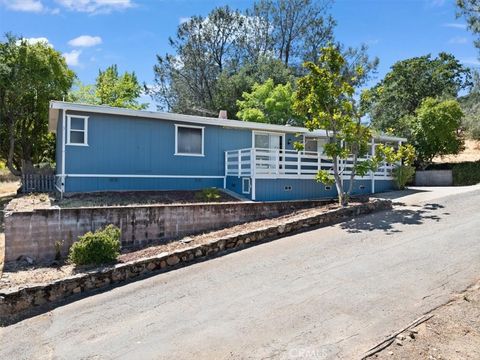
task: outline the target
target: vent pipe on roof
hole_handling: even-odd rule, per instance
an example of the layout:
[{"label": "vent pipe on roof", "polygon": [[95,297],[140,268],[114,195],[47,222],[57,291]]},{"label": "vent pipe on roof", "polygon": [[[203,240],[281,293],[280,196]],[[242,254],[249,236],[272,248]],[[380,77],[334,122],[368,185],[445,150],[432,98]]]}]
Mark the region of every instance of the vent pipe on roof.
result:
[{"label": "vent pipe on roof", "polygon": [[226,110],[221,110],[220,109],[218,118],[221,119],[228,119],[227,112]]}]

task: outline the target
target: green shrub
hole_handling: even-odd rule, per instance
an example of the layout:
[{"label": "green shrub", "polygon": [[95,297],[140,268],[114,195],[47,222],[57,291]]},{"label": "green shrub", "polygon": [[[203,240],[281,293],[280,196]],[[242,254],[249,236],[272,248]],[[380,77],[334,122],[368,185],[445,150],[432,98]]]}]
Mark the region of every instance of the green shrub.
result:
[{"label": "green shrub", "polygon": [[84,235],[79,237],[78,241],[71,246],[69,254],[69,261],[77,265],[101,264],[115,262],[120,252],[120,237],[121,233],[120,229],[112,225],[109,225],[104,229],[97,230],[95,233],[89,232]]},{"label": "green shrub", "polygon": [[405,188],[406,184],[410,182],[412,180],[415,173],[415,168],[411,166],[404,165],[400,165],[400,166],[394,168],[393,171],[393,177],[396,187],[401,190]]},{"label": "green shrub", "polygon": [[219,190],[215,188],[206,188],[208,189],[204,189],[200,192],[197,192],[195,195],[196,200],[206,202],[213,202],[219,200],[221,197]]},{"label": "green shrub", "polygon": [[480,183],[480,160],[475,162],[466,162],[453,164],[452,169],[453,179],[453,183],[455,186],[459,186],[474,185]]}]

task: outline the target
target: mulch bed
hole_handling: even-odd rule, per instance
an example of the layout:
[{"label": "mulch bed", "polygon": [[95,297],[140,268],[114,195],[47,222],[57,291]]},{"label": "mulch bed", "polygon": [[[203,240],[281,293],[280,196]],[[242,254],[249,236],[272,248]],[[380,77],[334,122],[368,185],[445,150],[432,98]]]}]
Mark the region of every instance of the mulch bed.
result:
[{"label": "mulch bed", "polygon": [[[109,192],[87,193],[71,195],[60,200],[55,198],[54,194],[27,194],[17,197],[10,202],[6,209],[12,211],[31,211],[35,209],[42,209],[54,207],[67,208],[117,206],[165,205],[170,204],[179,204],[200,203],[205,202],[199,194],[202,191],[123,191],[121,192]],[[239,200],[219,190],[220,197],[214,202],[237,202]]]}]

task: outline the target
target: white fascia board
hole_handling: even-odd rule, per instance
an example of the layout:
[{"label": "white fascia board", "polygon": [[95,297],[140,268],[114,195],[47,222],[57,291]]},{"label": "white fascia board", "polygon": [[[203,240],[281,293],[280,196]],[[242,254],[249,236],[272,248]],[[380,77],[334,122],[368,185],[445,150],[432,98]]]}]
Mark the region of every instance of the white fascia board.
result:
[{"label": "white fascia board", "polygon": [[[135,117],[148,118],[171,121],[190,123],[195,124],[219,126],[234,128],[239,128],[253,130],[273,131],[274,132],[305,134],[322,137],[326,136],[326,130],[316,130],[312,132],[306,128],[302,127],[279,125],[233,120],[223,119],[208,117],[161,112],[128,109],[124,108],[119,108],[101,105],[91,105],[58,101],[50,101],[50,110],[64,110],[95,113]],[[386,141],[399,141],[406,142],[408,139],[385,135],[375,136],[375,139]]]},{"label": "white fascia board", "polygon": [[377,135],[373,137],[375,140],[386,141],[402,142],[406,142],[409,141],[405,138],[392,136],[386,135]]},{"label": "white fascia board", "polygon": [[50,101],[50,109],[60,109],[73,111],[86,112],[136,117],[148,118],[196,124],[248,129],[276,131],[277,132],[302,133],[309,130],[301,127],[286,126],[242,121],[236,120],[230,120],[208,117],[161,112],[157,112],[141,110],[136,110],[96,105],[91,105],[71,103],[59,101]]}]

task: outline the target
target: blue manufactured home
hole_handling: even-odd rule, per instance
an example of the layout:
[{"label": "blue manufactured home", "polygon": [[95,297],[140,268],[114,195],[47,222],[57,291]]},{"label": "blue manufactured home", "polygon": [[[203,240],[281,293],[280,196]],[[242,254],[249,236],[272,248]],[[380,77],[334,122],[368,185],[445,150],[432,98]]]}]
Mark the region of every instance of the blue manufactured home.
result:
[{"label": "blue manufactured home", "polygon": [[[331,169],[332,164],[323,153],[323,146],[328,140],[326,132],[321,130],[309,132],[306,128],[168,113],[144,111],[52,101],[50,105],[49,128],[57,134],[56,159],[56,187],[62,193],[138,190],[193,190],[211,187],[227,189],[252,200],[263,201],[332,198],[336,195],[336,189],[317,182],[313,179],[319,169]],[[377,171],[357,180],[353,192],[357,194],[385,191],[393,187],[391,172],[394,164],[384,164]],[[375,145],[384,142],[399,144],[406,139],[387,136],[380,136],[372,140],[371,155],[375,150]],[[343,175],[348,183],[350,161],[338,163],[344,170]],[[294,148],[295,141],[304,142],[305,150],[298,153]]]}]

